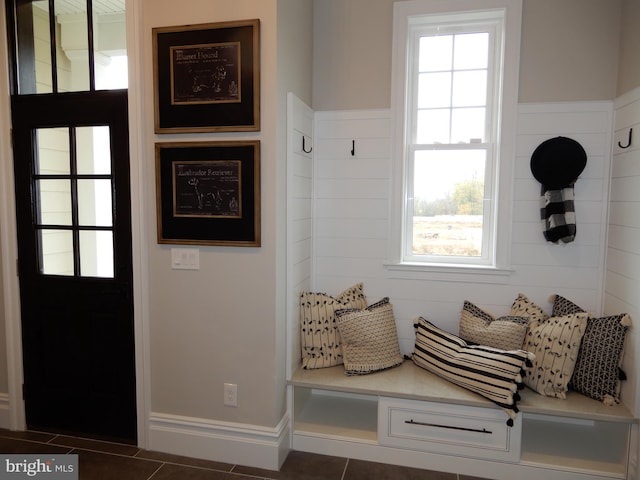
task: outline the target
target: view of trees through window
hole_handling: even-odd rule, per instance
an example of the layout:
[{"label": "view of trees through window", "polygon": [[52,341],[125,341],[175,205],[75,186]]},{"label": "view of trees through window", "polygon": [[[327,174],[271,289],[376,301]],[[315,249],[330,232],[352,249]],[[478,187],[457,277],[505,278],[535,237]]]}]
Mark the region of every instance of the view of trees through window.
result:
[{"label": "view of trees through window", "polygon": [[415,197],[414,202],[413,231],[413,254],[468,256],[479,256],[483,222],[483,207],[484,185],[482,181],[476,179],[461,182],[455,185],[452,192],[447,192],[443,197],[431,200],[427,198]]},{"label": "view of trees through window", "polygon": [[412,238],[411,254],[415,256],[481,257],[482,253],[486,211],[485,176],[488,155],[487,128],[490,34],[485,31],[468,32],[462,27],[449,34],[427,27],[420,35],[417,44],[418,65],[414,79],[416,90],[414,143],[412,157],[413,170],[412,195],[413,204],[408,213],[412,219],[409,229]]}]

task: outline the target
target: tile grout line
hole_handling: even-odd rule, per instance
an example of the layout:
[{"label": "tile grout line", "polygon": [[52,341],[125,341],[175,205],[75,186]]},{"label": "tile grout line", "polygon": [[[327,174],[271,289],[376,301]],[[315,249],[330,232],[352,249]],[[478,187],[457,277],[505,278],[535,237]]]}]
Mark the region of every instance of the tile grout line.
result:
[{"label": "tile grout line", "polygon": [[160,462],[160,464],[156,470],[149,476],[147,480],[152,480],[155,476],[165,464],[164,462]]},{"label": "tile grout line", "polygon": [[345,464],[342,474],[341,479],[339,480],[344,480],[345,478],[345,477],[349,463],[350,459],[348,458],[347,457]]}]

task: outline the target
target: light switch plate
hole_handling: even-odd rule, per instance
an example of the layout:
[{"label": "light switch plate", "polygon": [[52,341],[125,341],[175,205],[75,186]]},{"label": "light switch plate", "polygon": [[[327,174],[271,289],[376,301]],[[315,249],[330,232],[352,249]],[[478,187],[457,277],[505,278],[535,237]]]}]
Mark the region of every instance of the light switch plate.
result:
[{"label": "light switch plate", "polygon": [[200,266],[199,261],[199,249],[195,248],[171,248],[172,265],[172,269],[187,270],[199,270]]}]

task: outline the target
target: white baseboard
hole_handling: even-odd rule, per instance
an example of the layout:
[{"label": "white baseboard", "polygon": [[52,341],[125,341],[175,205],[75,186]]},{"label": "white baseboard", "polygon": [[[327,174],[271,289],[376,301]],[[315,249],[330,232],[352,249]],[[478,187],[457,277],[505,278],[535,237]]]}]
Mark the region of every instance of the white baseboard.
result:
[{"label": "white baseboard", "polygon": [[279,470],[290,449],[290,427],[288,415],[284,417],[275,428],[235,423],[220,422],[197,418],[158,413],[151,413],[149,423],[148,449],[150,450],[202,459],[271,470]]},{"label": "white baseboard", "polygon": [[5,429],[10,429],[9,410],[9,395],[6,393],[0,393],[0,428]]}]

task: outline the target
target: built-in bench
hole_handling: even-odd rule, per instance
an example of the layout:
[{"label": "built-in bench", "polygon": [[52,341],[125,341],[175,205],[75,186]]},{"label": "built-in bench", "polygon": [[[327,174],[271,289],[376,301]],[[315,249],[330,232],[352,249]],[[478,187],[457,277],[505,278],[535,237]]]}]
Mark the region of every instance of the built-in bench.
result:
[{"label": "built-in bench", "polygon": [[293,449],[298,450],[463,474],[495,479],[541,479],[549,480],[622,479],[632,478],[630,455],[636,458],[638,421],[624,405],[609,406],[575,392],[569,392],[566,400],[542,396],[528,389],[520,390],[519,412],[513,427],[507,426],[507,414],[490,401],[418,367],[410,360],[398,367],[363,376],[345,376],[343,366],[310,370],[297,369],[289,382],[293,391]]}]

